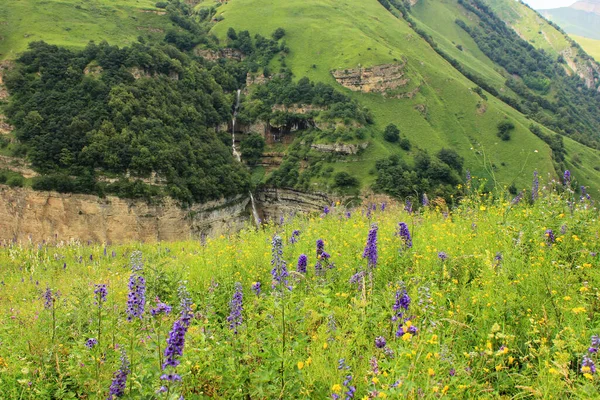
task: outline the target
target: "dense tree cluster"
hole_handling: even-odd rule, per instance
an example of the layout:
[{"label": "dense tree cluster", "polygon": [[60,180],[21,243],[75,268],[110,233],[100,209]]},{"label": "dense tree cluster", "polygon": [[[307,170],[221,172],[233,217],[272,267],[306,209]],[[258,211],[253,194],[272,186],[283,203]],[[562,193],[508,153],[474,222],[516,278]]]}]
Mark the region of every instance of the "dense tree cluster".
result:
[{"label": "dense tree cluster", "polygon": [[171,45],[151,46],[139,43],[120,49],[105,43],[88,45],[83,51],[73,51],[37,42],[18,60],[20,67],[7,77],[6,84],[12,95],[7,113],[18,137],[29,149],[28,155],[34,167],[46,175],[36,187],[63,191],[108,192],[133,197],[154,195],[157,190],[137,183],[137,188],[123,178],[117,183],[101,185],[96,178],[100,174],[143,177],[156,173],[166,182],[165,193],[186,202],[205,201],[237,193],[249,188],[249,174],[234,160],[226,146],[219,140],[211,128],[231,118],[231,102],[213,76],[213,72],[192,61],[189,57]]},{"label": "dense tree cluster", "polygon": [[384,160],[377,162],[376,167],[378,174],[374,189],[399,198],[415,197],[419,199],[422,193],[426,193],[430,195],[443,197],[449,200],[452,195],[456,194],[456,186],[460,181],[459,174],[462,170],[463,159],[451,150],[444,149],[432,158],[428,153],[422,152],[417,153],[414,158],[414,165],[410,165],[396,155]]}]

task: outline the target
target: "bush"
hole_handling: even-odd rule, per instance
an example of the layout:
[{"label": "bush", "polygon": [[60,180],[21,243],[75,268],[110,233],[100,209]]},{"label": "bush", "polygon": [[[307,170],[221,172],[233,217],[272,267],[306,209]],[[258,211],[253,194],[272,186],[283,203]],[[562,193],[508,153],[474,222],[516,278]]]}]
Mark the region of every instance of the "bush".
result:
[{"label": "bush", "polygon": [[350,175],[349,173],[345,172],[338,172],[334,177],[334,183],[335,187],[343,188],[346,187],[354,187],[358,186],[359,182],[358,179]]},{"label": "bush", "polygon": [[400,140],[400,146],[403,150],[410,151],[412,147],[411,143],[410,142],[407,138],[404,138]]},{"label": "bush", "polygon": [[285,31],[284,29],[280,27],[275,30],[272,35],[272,38],[277,41],[284,37],[285,35]]},{"label": "bush", "polygon": [[511,131],[515,129],[515,125],[510,121],[503,121],[498,124],[498,131],[497,136],[501,138],[504,142],[510,140],[511,136]]},{"label": "bush", "polygon": [[22,187],[24,182],[24,178],[21,176],[13,176],[9,178],[8,179],[6,183],[6,184],[12,187]]},{"label": "bush", "polygon": [[398,142],[400,138],[400,132],[396,125],[392,124],[390,124],[385,128],[384,135],[384,139],[389,142],[392,143]]},{"label": "bush", "polygon": [[160,1],[156,3],[155,6],[157,8],[165,9],[168,5],[168,2]]},{"label": "bush", "polygon": [[461,172],[463,168],[464,158],[460,156],[457,152],[451,149],[442,148],[437,155],[438,159],[445,163],[456,171]]}]

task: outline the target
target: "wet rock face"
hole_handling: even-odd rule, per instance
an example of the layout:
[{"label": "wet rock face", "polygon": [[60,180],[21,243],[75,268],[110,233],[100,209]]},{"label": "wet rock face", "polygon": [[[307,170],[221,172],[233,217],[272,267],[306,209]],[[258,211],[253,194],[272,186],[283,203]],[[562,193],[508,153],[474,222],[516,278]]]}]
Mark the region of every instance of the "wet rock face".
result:
[{"label": "wet rock face", "polygon": [[353,91],[358,91],[366,93],[374,92],[377,93],[385,93],[391,90],[406,86],[410,80],[405,77],[405,71],[406,61],[399,64],[387,64],[364,68],[337,70],[332,71],[333,76],[339,84]]}]

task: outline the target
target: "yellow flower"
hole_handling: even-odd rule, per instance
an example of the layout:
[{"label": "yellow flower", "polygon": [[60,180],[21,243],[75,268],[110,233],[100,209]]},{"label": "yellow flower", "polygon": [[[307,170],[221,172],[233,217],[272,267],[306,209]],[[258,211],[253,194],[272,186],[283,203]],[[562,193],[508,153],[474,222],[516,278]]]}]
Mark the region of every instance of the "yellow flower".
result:
[{"label": "yellow flower", "polygon": [[336,393],[340,393],[342,390],[342,388],[340,384],[334,384],[332,387],[332,391]]},{"label": "yellow flower", "polygon": [[578,314],[586,312],[586,311],[585,307],[576,307],[572,309],[572,312],[576,314]]},{"label": "yellow flower", "polygon": [[305,363],[307,367],[308,366],[312,364],[312,359],[310,356],[306,361]]},{"label": "yellow flower", "polygon": [[386,398],[388,397],[386,393],[383,392],[379,392],[378,396],[376,397],[381,398]]},{"label": "yellow flower", "polygon": [[379,383],[379,379],[377,377],[373,377],[372,379],[372,383],[375,384]]},{"label": "yellow flower", "polygon": [[505,366],[499,365],[498,364],[495,368],[495,370],[499,372],[500,371],[505,368],[503,367]]},{"label": "yellow flower", "polygon": [[412,337],[412,334],[408,333],[404,333],[406,334],[402,335],[402,340],[405,341],[410,341]]},{"label": "yellow flower", "polygon": [[589,374],[590,373],[586,373],[585,372],[584,377],[590,380],[593,380],[593,375]]},{"label": "yellow flower", "polygon": [[326,343],[323,344],[323,349],[327,349],[328,348],[328,344]]},{"label": "yellow flower", "polygon": [[297,364],[298,369],[301,370],[304,368],[305,363],[301,361],[300,360]]},{"label": "yellow flower", "polygon": [[435,375],[435,371],[431,368],[429,368],[428,371],[429,376],[433,376]]},{"label": "yellow flower", "polygon": [[480,211],[485,211],[486,209],[487,208],[483,205],[480,206]]}]

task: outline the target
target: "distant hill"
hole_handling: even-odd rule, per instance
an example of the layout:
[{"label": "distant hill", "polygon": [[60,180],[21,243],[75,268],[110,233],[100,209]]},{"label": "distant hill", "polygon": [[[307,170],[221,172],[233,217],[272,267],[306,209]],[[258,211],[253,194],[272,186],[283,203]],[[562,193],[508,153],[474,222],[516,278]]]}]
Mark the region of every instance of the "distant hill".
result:
[{"label": "distant hill", "polygon": [[543,16],[561,26],[567,33],[600,40],[600,0],[585,0],[577,2],[571,6],[553,9],[538,10]]}]

